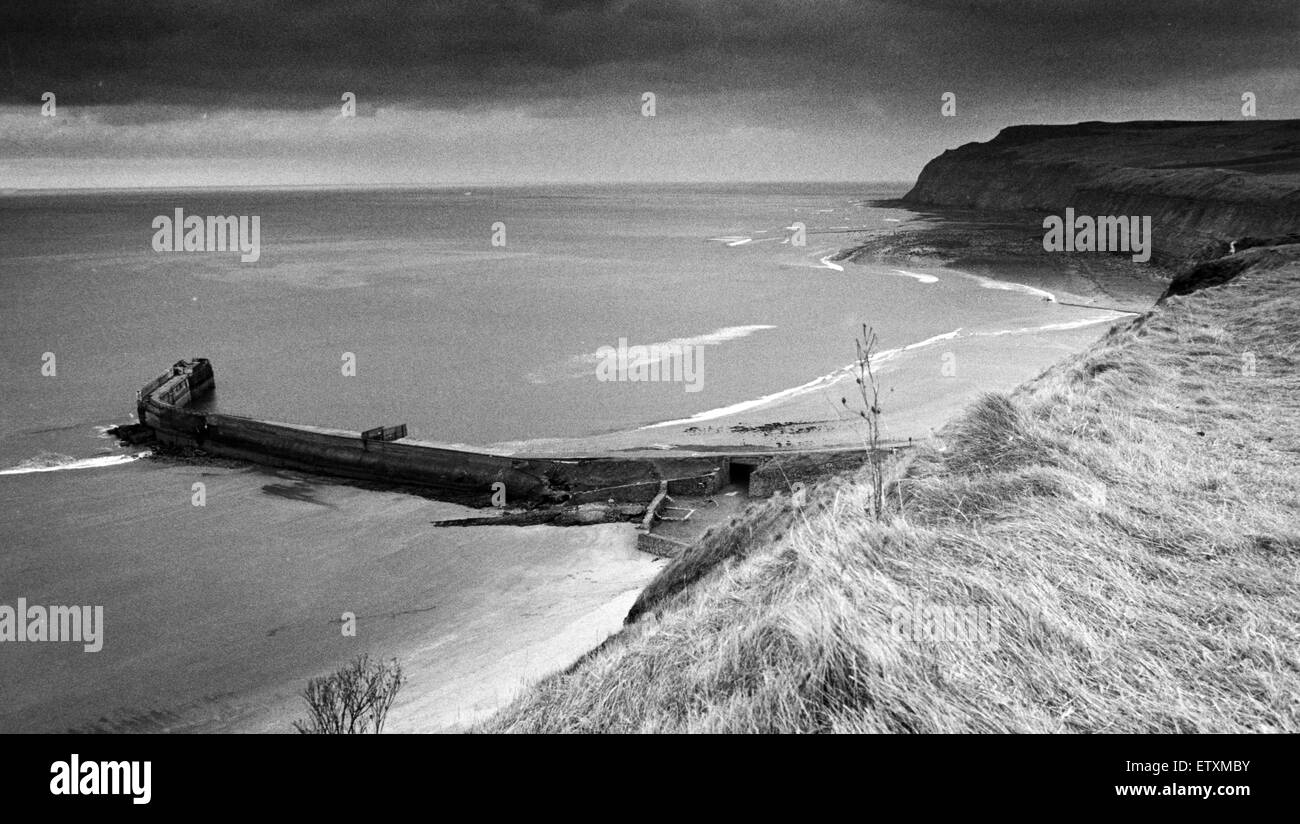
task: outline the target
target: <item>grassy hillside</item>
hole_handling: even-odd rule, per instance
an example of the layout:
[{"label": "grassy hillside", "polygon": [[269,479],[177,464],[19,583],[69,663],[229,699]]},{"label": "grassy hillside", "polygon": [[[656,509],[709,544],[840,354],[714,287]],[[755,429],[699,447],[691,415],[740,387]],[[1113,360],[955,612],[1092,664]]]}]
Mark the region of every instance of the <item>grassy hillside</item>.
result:
[{"label": "grassy hillside", "polygon": [[[849,476],[820,487],[799,510],[784,497],[763,504],[674,563],[642,597],[634,624],[566,672],[546,679],[481,727],[489,731],[586,731],[1177,732],[1300,731],[1300,246],[1253,255],[1251,268],[1225,284],[1174,297],[1133,322],[1122,322],[1090,350],[1053,368],[1011,396],[987,395],[941,433],[944,447],[924,451],[902,468],[890,488],[891,520],[881,525],[868,518],[869,483]],[[928,634],[906,619],[930,608],[967,608],[992,622],[980,632]]]}]

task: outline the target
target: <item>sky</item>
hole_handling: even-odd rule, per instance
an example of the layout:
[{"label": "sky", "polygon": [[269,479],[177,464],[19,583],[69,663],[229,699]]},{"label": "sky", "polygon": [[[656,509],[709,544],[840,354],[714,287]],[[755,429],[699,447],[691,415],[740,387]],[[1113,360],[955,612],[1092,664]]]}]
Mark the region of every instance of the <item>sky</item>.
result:
[{"label": "sky", "polygon": [[[1300,118],[1300,2],[1293,0],[465,0],[418,2],[387,0],[30,0],[0,8],[0,189],[290,185],[470,185],[622,181],[911,181],[931,156],[1015,124],[1148,119],[1238,119],[1244,91],[1254,93],[1259,118]],[[355,117],[343,116],[343,93],[355,94]],[[955,94],[956,116],[940,113],[947,92]],[[642,112],[645,92],[656,95],[653,118]],[[46,92],[54,94],[54,117],[42,115]]]}]

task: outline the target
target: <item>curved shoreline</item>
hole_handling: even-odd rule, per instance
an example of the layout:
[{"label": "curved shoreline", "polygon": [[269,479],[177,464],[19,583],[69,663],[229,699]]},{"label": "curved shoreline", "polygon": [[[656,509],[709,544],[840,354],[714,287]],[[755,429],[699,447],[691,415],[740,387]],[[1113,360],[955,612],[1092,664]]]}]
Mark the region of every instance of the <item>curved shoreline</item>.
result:
[{"label": "curved shoreline", "polygon": [[[1300,720],[1287,700],[1259,700],[1259,683],[1286,699],[1298,686],[1295,662],[1272,653],[1294,634],[1297,505],[1295,357],[1275,341],[1294,338],[1300,236],[1289,234],[1283,205],[1300,208],[1293,163],[1274,181],[1219,168],[1234,155],[1256,149],[1225,139],[1240,134],[1264,143],[1300,133],[1300,120],[1287,123],[1151,123],[1013,127],[988,144],[968,144],[930,161],[909,198],[995,208],[1010,201],[1050,210],[1083,194],[1099,213],[1155,213],[1170,230],[1161,250],[1183,268],[1147,309],[1143,293],[1131,296],[1134,316],[1072,358],[1040,351],[1052,368],[969,406],[942,433],[953,440],[909,463],[881,495],[868,478],[845,476],[814,493],[815,507],[773,505],[751,513],[667,567],[621,634],[563,674],[543,683],[478,729],[485,732],[1107,732],[1291,732]],[[1039,263],[1021,226],[994,239],[950,232],[944,242],[917,234],[875,245],[923,260],[987,252],[988,270],[1004,259],[1027,268]],[[989,610],[977,620],[990,634],[917,631],[940,610]],[[1064,261],[1081,283],[1098,272],[1134,286],[1133,269],[1096,257]],[[1148,157],[1114,134],[1148,138]],[[1245,246],[1242,232],[1277,232]],[[684,709],[680,696],[702,696]]]}]

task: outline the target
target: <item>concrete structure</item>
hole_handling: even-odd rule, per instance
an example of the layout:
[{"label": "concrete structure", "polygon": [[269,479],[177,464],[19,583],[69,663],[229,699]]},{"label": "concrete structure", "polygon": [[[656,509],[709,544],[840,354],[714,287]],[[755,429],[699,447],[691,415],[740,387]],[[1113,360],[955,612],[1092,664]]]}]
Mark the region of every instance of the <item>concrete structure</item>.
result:
[{"label": "concrete structure", "polygon": [[445,499],[484,507],[491,503],[495,484],[503,483],[507,503],[578,503],[595,501],[650,502],[665,483],[670,495],[710,495],[729,482],[730,457],[720,454],[567,457],[563,458],[525,457],[452,449],[407,438],[405,425],[379,427],[360,433],[199,411],[191,406],[215,386],[214,372],[207,358],[182,360],[143,387],[136,398],[139,421],[163,444],[274,466],[428,489]]}]

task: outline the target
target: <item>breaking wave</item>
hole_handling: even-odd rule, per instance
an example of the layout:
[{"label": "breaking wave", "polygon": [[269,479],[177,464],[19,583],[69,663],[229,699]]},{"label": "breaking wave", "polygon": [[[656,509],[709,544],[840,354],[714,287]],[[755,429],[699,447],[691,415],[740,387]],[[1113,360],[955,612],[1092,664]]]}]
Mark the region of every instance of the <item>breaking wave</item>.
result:
[{"label": "breaking wave", "polygon": [[13,467],[0,470],[0,475],[16,475],[67,470],[103,468],[133,462],[152,453],[146,451],[140,453],[125,455],[106,455],[80,459],[57,453],[46,452],[25,460]]}]

